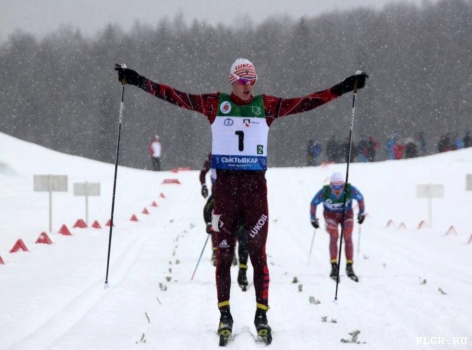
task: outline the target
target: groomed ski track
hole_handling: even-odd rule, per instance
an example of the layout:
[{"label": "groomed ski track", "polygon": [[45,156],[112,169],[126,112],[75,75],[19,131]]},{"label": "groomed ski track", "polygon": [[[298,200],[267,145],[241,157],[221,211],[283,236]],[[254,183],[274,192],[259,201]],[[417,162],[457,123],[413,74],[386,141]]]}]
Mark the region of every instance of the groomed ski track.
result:
[{"label": "groomed ski track", "polygon": [[[2,348],[13,350],[33,349],[218,349],[216,330],[219,316],[217,308],[214,268],[210,262],[211,249],[209,241],[193,281],[190,280],[206,237],[202,214],[205,201],[200,195],[197,171],[152,173],[119,168],[117,205],[113,235],[108,289],[104,285],[109,228],[71,229],[73,237],[52,234],[53,246],[35,245],[27,239],[31,252],[10,257],[1,274],[2,284],[8,287],[16,297],[8,302],[0,323]],[[270,206],[270,230],[267,249],[271,280],[269,322],[273,330],[272,349],[338,349],[344,346],[340,339],[350,339],[349,333],[360,329],[359,339],[365,349],[415,349],[417,338],[440,336],[450,340],[456,336],[467,336],[472,343],[469,322],[472,309],[466,298],[470,291],[470,247],[455,237],[444,237],[445,223],[437,229],[416,230],[414,214],[398,205],[402,200],[395,197],[395,189],[386,189],[362,174],[376,174],[376,164],[353,164],[351,179],[365,194],[369,216],[362,227],[360,255],[357,254],[359,227],[354,230],[355,270],[360,279],[359,284],[349,280],[344,273],[345,256],[342,257],[338,300],[334,301],[335,285],[329,277],[328,236],[322,227],[316,231],[312,256],[307,259],[313,232],[309,220],[309,201],[333,171],[344,171],[346,165],[332,165],[328,167],[272,169],[267,172]],[[254,287],[243,293],[237,285],[237,267],[233,267],[231,304],[236,338],[227,345],[233,349],[256,349],[263,345],[254,341]],[[390,218],[404,220],[410,228],[401,230],[384,226]],[[110,200],[103,198],[99,210],[102,218],[108,218]],[[165,178],[177,178],[181,184],[162,185]],[[141,173],[146,173],[144,183],[134,183]],[[139,222],[128,220],[133,213],[137,214]],[[391,202],[382,201],[386,194],[392,194]],[[248,279],[252,281],[252,268],[249,264]],[[151,214],[140,214],[145,206]],[[150,207],[152,201],[158,201],[158,207]],[[309,303],[312,298],[320,303]]]}]

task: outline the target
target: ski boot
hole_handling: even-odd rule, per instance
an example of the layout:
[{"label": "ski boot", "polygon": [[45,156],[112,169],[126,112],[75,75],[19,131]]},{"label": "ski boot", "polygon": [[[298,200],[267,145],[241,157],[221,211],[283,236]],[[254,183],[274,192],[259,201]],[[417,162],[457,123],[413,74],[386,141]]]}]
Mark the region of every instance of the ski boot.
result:
[{"label": "ski boot", "polygon": [[337,262],[333,262],[331,263],[332,269],[331,268],[330,278],[333,279],[336,283],[338,280],[338,266]]},{"label": "ski boot", "polygon": [[259,336],[266,345],[270,345],[272,341],[271,328],[268,324],[268,322],[266,314],[267,311],[258,307],[256,310],[255,319],[254,323],[257,331],[258,336]]},{"label": "ski boot", "polygon": [[243,291],[247,291],[248,282],[246,273],[247,269],[240,266],[238,274],[238,278],[237,280],[239,285],[242,290]]},{"label": "ski boot", "polygon": [[353,281],[358,282],[359,280],[356,274],[354,273],[353,266],[352,262],[346,264],[346,270],[347,276],[353,280]]},{"label": "ski boot", "polygon": [[230,337],[232,333],[233,319],[231,315],[229,307],[227,307],[219,310],[221,314],[219,324],[218,331],[217,331],[220,338],[219,342],[219,346],[226,346]]},{"label": "ski boot", "polygon": [[216,248],[212,248],[212,252],[211,261],[214,267],[215,265],[216,267],[216,250],[217,250]]}]

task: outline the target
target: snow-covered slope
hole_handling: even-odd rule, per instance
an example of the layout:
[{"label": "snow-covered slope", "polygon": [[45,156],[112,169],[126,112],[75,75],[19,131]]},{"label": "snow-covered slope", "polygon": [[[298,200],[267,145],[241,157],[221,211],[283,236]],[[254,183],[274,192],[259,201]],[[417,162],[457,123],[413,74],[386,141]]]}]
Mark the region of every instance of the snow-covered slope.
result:
[{"label": "snow-covered slope", "polygon": [[[114,166],[52,151],[0,133],[0,255],[5,264],[0,266],[1,299],[0,349],[218,349],[216,291],[209,242],[193,281],[191,277],[206,239],[202,211],[205,200],[201,197],[197,171],[163,172],[158,173],[119,167],[108,288],[104,288],[110,230],[106,225],[111,213]],[[361,279],[359,283],[346,279],[343,272],[335,302],[335,283],[329,278],[328,235],[321,229],[316,231],[311,258],[309,252],[314,233],[309,221],[309,201],[334,171],[345,172],[345,163],[325,167],[269,169],[267,173],[270,207],[270,230],[267,248],[271,276],[269,321],[273,329],[272,349],[343,349],[354,345],[341,342],[356,340],[363,349],[472,349],[471,303],[472,277],[472,242],[467,244],[472,234],[469,218],[472,193],[465,190],[465,174],[472,172],[472,148],[418,159],[350,165],[350,180],[365,194],[368,217],[362,227],[355,226],[355,269]],[[236,338],[227,347],[235,349],[253,349],[264,346],[253,339],[255,302],[253,286],[245,293],[233,282],[231,301]],[[49,233],[48,198],[47,192],[33,192],[34,174],[68,175],[69,192],[55,192],[52,197],[53,229]],[[89,224],[96,219],[103,228],[72,228],[76,220],[85,218],[85,198],[72,195],[73,183],[86,181],[101,183],[101,196],[89,198]],[[443,184],[445,197],[432,199],[433,227],[417,228],[421,221],[428,221],[428,200],[416,198],[416,184]],[[34,244],[41,232],[46,232],[54,244]],[[22,239],[29,251],[9,252],[18,239]],[[64,223],[73,236],[57,233]],[[178,179],[180,184],[163,184],[164,179]],[[359,330],[357,338],[349,334]],[[139,221],[130,221],[133,214]],[[233,280],[238,272],[234,266]]]}]

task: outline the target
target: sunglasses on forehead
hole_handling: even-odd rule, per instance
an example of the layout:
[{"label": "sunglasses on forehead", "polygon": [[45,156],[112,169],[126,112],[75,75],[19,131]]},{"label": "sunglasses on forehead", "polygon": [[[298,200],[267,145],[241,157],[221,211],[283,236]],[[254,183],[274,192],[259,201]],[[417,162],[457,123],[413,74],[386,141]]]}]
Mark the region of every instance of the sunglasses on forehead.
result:
[{"label": "sunglasses on forehead", "polygon": [[256,81],[256,79],[254,78],[246,78],[240,77],[233,73],[233,75],[236,79],[237,83],[241,85],[254,85]]}]

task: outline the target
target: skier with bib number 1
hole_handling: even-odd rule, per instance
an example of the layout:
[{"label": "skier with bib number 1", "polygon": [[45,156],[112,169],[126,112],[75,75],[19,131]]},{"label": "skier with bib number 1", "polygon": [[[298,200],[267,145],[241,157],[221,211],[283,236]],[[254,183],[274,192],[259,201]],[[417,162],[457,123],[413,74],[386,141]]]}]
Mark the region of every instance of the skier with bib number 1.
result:
[{"label": "skier with bib number 1", "polygon": [[181,91],[167,85],[155,82],[122,65],[116,65],[115,69],[118,73],[118,80],[123,84],[134,85],[162,100],[183,108],[203,114],[210,123],[212,132],[212,166],[217,172],[214,208],[212,222],[216,234],[218,246],[216,272],[217,296],[220,319],[218,330],[221,346],[225,346],[232,333],[233,319],[230,310],[231,267],[239,219],[243,218],[246,232],[248,232],[248,245],[249,255],[253,268],[253,278],[256,300],[256,309],[254,322],[258,336],[267,344],[271,343],[272,335],[267,316],[269,308],[269,270],[267,265],[266,248],[269,220],[266,178],[268,135],[270,126],[275,120],[289,115],[308,111],[334,100],[345,93],[353,91],[356,84],[358,89],[363,88],[368,77],[366,73],[353,75],[330,88],[301,97],[283,98],[264,94],[258,95],[253,94],[258,77],[254,65],[247,59],[239,58],[230,67],[229,82],[231,86],[231,94],[219,92],[200,94],[194,94]]}]

